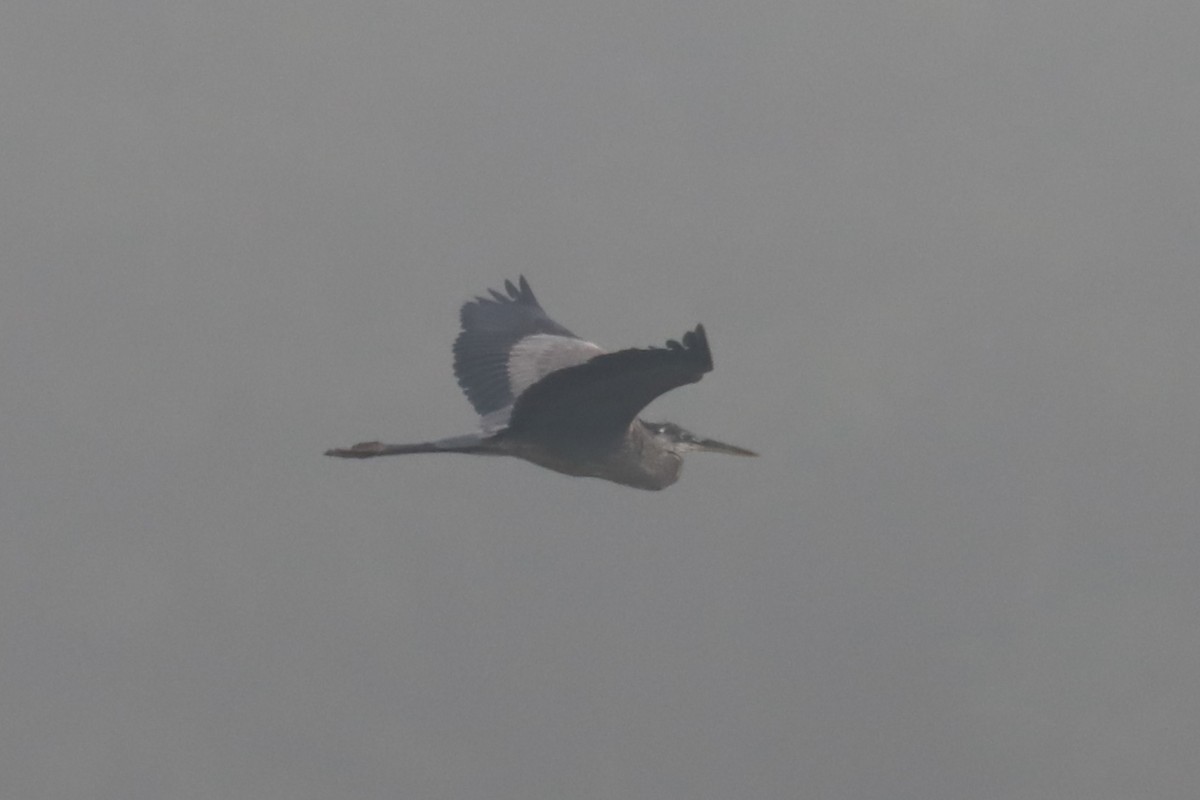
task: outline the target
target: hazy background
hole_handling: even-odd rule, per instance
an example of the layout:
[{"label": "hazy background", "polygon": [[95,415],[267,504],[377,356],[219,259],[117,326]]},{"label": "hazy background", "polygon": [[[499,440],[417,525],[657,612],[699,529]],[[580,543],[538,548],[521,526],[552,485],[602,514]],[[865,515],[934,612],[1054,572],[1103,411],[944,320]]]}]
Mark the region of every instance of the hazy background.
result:
[{"label": "hazy background", "polygon": [[[512,798],[800,798],[886,800],[1197,798],[1200,787],[1200,7],[1194,2],[352,2],[38,2],[5,4],[0,49],[0,797],[13,800],[215,798]],[[416,439],[467,431],[475,420],[449,369],[459,303],[522,272],[561,322],[608,347],[659,344],[704,321],[716,353],[716,372],[655,404],[650,414],[762,452],[758,461],[694,455],[674,488],[651,494],[508,462],[454,457],[351,463],[322,458],[323,449],[371,438]]]}]

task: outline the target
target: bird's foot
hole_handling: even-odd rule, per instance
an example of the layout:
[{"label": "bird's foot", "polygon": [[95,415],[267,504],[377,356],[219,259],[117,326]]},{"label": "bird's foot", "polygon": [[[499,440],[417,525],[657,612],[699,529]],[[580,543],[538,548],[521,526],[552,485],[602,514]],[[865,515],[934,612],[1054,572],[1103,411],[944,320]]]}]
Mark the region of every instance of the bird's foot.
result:
[{"label": "bird's foot", "polygon": [[363,459],[377,456],[381,454],[385,446],[384,444],[378,441],[364,442],[356,444],[349,448],[339,448],[326,451],[324,455],[344,458],[354,458]]}]

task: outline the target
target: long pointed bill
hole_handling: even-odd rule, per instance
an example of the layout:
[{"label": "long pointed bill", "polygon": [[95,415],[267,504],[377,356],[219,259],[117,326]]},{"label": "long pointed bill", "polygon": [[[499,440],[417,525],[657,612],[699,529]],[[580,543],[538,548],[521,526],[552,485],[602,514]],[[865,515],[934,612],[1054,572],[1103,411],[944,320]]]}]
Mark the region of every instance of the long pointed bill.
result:
[{"label": "long pointed bill", "polygon": [[697,451],[702,451],[722,453],[746,457],[755,457],[759,455],[756,452],[710,439],[698,439],[692,447]]}]

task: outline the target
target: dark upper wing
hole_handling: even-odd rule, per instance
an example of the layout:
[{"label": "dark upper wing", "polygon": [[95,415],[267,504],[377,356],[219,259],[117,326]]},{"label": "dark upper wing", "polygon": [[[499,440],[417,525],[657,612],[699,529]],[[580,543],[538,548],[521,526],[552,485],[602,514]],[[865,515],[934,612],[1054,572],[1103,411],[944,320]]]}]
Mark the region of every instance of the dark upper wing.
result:
[{"label": "dark upper wing", "polygon": [[665,348],[631,349],[598,355],[583,363],[551,372],[530,387],[516,399],[508,428],[515,432],[539,435],[562,441],[601,441],[622,436],[639,412],[655,398],[674,388],[697,381],[714,367],[704,327],[699,325],[682,337],[682,342],[669,341]]},{"label": "dark upper wing", "polygon": [[547,334],[576,338],[574,334],[548,317],[538,303],[526,279],[522,276],[516,286],[510,281],[505,282],[506,296],[495,290],[489,290],[491,298],[479,297],[462,305],[460,316],[462,329],[454,344],[454,371],[458,382],[470,402],[481,416],[512,405],[514,397],[509,374],[509,356],[514,345],[523,338],[537,334]]}]

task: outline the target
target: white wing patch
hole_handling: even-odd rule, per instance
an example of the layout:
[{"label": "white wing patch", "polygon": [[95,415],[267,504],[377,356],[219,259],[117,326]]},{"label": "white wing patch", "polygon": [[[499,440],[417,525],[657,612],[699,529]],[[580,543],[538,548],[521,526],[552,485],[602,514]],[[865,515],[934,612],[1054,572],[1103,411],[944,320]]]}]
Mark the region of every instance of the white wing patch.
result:
[{"label": "white wing patch", "polygon": [[480,429],[484,435],[491,435],[499,432],[507,427],[511,417],[513,406],[510,405],[482,416],[480,420]]},{"label": "white wing patch", "polygon": [[513,397],[517,398],[532,385],[551,372],[583,363],[606,351],[594,343],[575,338],[548,334],[535,334],[519,340],[510,350],[507,367],[510,389]]}]

